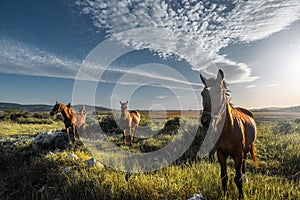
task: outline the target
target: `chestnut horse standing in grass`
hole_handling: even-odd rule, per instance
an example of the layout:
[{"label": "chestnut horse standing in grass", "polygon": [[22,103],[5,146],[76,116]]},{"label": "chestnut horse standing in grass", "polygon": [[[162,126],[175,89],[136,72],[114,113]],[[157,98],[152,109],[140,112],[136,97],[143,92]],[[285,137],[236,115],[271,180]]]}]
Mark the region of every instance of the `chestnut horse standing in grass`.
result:
[{"label": "chestnut horse standing in grass", "polygon": [[129,134],[130,142],[130,146],[132,146],[132,142],[135,142],[132,140],[135,140],[135,135],[136,129],[139,124],[140,120],[140,114],[136,111],[128,111],[128,101],[124,103],[123,104],[120,100],[121,108],[121,114],[120,125],[122,130],[123,128],[123,144],[126,145],[126,129],[129,129],[130,131],[130,136]]},{"label": "chestnut horse standing in grass", "polygon": [[200,74],[200,78],[205,86],[201,94],[203,98],[203,112],[201,119],[202,124],[208,124],[210,119],[218,117],[224,119],[225,119],[220,135],[214,148],[216,148],[218,160],[221,166],[221,176],[224,195],[226,195],[228,178],[227,173],[227,165],[226,160],[230,155],[233,159],[235,164],[235,182],[239,192],[239,198],[243,200],[242,179],[242,175],[245,182],[248,182],[245,173],[245,160],[247,154],[249,151],[256,167],[259,165],[256,157],[256,149],[254,143],[253,143],[256,137],[257,131],[255,122],[251,112],[243,108],[235,108],[229,103],[227,90],[223,71],[219,70],[216,80],[215,78],[207,79]]},{"label": "chestnut horse standing in grass", "polygon": [[[69,103],[68,106],[65,105],[56,101],[56,103],[50,113],[51,116],[56,115],[54,114],[60,113],[62,114],[64,118],[64,122],[66,130],[66,131],[68,134],[72,134],[72,139],[75,143],[76,139],[76,134],[77,128],[81,128],[81,127],[85,128],[85,120],[86,116],[85,113],[85,109],[78,113],[76,113]],[[70,133],[69,128],[73,129],[72,130]]]}]

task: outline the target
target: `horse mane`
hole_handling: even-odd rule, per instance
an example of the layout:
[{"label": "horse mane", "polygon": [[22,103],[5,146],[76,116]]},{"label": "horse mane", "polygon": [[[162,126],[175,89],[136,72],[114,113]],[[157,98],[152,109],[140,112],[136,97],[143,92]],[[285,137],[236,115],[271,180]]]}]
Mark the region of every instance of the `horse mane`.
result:
[{"label": "horse mane", "polygon": [[224,86],[226,96],[229,96],[230,91],[231,92],[228,88],[228,85],[226,81],[224,79],[223,82],[223,88]]},{"label": "horse mane", "polygon": [[[250,111],[244,108],[238,107],[234,107],[230,101],[229,102],[230,106],[237,110],[237,111],[242,112],[242,113],[247,115],[253,118],[254,118],[253,113]],[[226,96],[229,96],[230,91],[231,92],[228,88],[228,85],[226,81],[224,79],[223,81],[223,87],[225,88],[225,92]]]}]

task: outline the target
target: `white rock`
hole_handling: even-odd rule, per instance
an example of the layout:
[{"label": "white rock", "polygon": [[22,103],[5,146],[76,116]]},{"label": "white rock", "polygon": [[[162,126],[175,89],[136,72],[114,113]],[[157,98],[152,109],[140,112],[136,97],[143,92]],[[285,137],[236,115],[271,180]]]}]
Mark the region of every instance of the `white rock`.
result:
[{"label": "white rock", "polygon": [[193,195],[192,197],[186,199],[189,200],[206,200],[202,195],[200,192],[198,193]]},{"label": "white rock", "polygon": [[96,165],[98,168],[104,168],[105,166],[103,164],[98,161],[97,160]]},{"label": "white rock", "polygon": [[79,160],[79,157],[75,154],[70,154],[65,158],[68,160]]},{"label": "white rock", "polygon": [[69,144],[69,137],[66,133],[62,132],[42,132],[44,133],[39,133],[32,142],[32,146],[34,151],[42,150],[45,149],[49,150],[62,149],[67,148],[67,147]]}]

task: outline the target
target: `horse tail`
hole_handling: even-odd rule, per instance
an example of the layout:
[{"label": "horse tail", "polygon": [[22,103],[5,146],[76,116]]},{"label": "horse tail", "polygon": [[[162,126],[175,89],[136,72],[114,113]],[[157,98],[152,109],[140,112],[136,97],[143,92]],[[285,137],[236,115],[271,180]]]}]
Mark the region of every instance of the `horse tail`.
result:
[{"label": "horse tail", "polygon": [[250,153],[254,163],[255,167],[258,167],[258,162],[257,157],[256,148],[254,143],[252,143],[250,149]]}]

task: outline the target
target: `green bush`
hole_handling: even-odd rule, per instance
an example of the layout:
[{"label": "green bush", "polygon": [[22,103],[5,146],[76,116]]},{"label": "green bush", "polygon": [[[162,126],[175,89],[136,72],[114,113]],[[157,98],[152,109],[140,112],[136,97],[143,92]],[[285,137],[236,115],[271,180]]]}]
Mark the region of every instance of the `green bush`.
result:
[{"label": "green bush", "polygon": [[118,130],[119,128],[116,122],[113,114],[109,114],[103,117],[102,115],[100,122],[99,123],[99,124],[104,133],[112,133],[116,132],[117,128]]},{"label": "green bush", "polygon": [[294,132],[294,127],[291,121],[285,120],[281,120],[279,121],[278,121],[274,128],[273,132],[276,134],[289,134],[293,132]]},{"label": "green bush", "polygon": [[48,112],[27,112],[16,110],[8,110],[6,111],[1,111],[0,114],[0,120],[3,121],[8,121],[16,123],[25,124],[51,124],[54,122],[52,118],[50,116]]},{"label": "green bush", "polygon": [[151,120],[147,117],[146,117],[143,115],[141,115],[139,126],[150,126],[151,122]]}]

